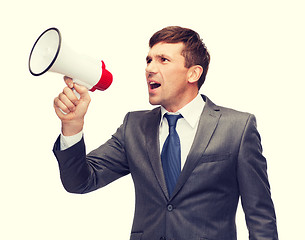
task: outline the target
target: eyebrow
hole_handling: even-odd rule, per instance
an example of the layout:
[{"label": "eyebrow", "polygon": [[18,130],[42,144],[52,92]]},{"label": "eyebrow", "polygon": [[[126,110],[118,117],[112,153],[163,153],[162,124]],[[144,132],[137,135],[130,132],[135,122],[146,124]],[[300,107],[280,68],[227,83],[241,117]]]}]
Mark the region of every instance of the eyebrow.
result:
[{"label": "eyebrow", "polygon": [[[168,55],[162,54],[158,54],[154,56],[159,59],[164,58],[171,59]],[[152,56],[148,55],[146,58],[146,62],[147,62],[152,59]]]}]

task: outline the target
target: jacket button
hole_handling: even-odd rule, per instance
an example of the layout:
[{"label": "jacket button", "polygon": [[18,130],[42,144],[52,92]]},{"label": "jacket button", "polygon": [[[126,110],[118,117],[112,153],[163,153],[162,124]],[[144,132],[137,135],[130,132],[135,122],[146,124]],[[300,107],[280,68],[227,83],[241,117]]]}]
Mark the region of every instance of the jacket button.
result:
[{"label": "jacket button", "polygon": [[169,212],[173,211],[174,207],[173,209],[173,205],[169,204],[167,207],[167,209]]}]

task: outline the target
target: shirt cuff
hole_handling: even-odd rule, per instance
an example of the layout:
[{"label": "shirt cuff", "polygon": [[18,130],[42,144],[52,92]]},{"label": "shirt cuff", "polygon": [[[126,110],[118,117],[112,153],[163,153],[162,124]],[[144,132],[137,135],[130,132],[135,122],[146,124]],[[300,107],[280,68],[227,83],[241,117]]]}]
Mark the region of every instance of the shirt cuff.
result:
[{"label": "shirt cuff", "polygon": [[70,136],[64,136],[61,132],[60,141],[60,150],[63,151],[71,147],[77,143],[81,140],[83,136],[83,132],[82,131],[74,135]]}]

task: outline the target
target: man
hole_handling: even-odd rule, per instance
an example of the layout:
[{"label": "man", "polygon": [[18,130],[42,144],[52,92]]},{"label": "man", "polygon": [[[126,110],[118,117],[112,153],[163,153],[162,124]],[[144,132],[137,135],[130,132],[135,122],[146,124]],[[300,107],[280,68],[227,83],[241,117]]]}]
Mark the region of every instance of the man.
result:
[{"label": "man", "polygon": [[[150,104],[161,106],[149,111],[130,112],[126,116],[123,123],[108,141],[86,156],[84,140],[82,134],[84,119],[90,100],[86,89],[73,83],[71,79],[64,77],[68,86],[54,101],[55,110],[62,123],[62,133],[55,144],[54,151],[59,163],[61,178],[66,190],[73,193],[85,193],[98,189],[119,178],[130,173],[134,181],[136,197],[134,220],[130,240],[236,240],[235,214],[240,195],[249,231],[249,240],[278,240],[275,213],[270,191],[265,160],[263,154],[254,116],[215,105],[208,97],[197,93],[204,82],[210,61],[210,55],[197,33],[189,29],[178,27],[167,27],[154,34],[150,40],[150,50],[147,57],[146,75]],[[81,96],[79,101],[70,88],[74,88]]]}]

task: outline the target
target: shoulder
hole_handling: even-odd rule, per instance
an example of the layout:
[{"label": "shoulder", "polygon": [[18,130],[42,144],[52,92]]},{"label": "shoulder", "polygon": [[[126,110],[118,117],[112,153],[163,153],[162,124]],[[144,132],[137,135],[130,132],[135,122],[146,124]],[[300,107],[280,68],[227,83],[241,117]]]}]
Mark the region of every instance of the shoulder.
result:
[{"label": "shoulder", "polygon": [[205,107],[207,111],[214,112],[219,112],[217,113],[221,115],[221,118],[219,118],[223,121],[235,123],[241,123],[245,124],[249,122],[250,121],[254,121],[255,123],[255,118],[254,114],[247,112],[241,111],[234,109],[218,105],[217,105],[213,102],[206,96],[202,95],[203,98],[205,102]]},{"label": "shoulder", "polygon": [[127,113],[126,117],[133,119],[139,119],[155,117],[160,115],[161,111],[160,107],[157,107],[151,110],[144,110],[132,111]]},{"label": "shoulder", "polygon": [[145,125],[157,122],[159,122],[161,117],[161,111],[160,107],[158,107],[151,110],[146,110],[132,111],[127,113],[124,119],[124,124],[127,125],[133,126],[133,128],[138,127],[143,124]]}]

